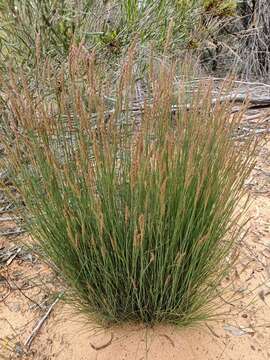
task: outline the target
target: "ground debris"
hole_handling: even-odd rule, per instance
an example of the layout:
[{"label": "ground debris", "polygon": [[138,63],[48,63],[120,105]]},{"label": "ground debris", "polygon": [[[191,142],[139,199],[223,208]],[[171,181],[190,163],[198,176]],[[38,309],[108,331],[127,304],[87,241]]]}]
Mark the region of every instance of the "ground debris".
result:
[{"label": "ground debris", "polygon": [[42,326],[52,311],[54,307],[59,301],[62,298],[63,294],[62,292],[49,307],[43,317],[38,321],[29,337],[26,340],[24,346],[29,349],[31,345],[32,342]]},{"label": "ground debris", "polygon": [[36,261],[36,257],[32,254],[26,249],[20,246],[18,246],[12,245],[14,246],[0,248],[0,268],[2,267],[9,266],[16,258],[21,260],[28,261],[32,262],[33,263]]},{"label": "ground debris", "polygon": [[113,340],[113,335],[111,332],[110,337],[110,339],[105,343],[101,345],[98,346],[93,344],[90,342],[91,347],[95,350],[97,351],[100,350],[104,349],[110,345],[111,345],[111,344]]},{"label": "ground debris", "polygon": [[255,333],[255,332],[252,328],[238,327],[232,325],[226,324],[223,327],[225,331],[229,333],[234,336],[254,335]]}]

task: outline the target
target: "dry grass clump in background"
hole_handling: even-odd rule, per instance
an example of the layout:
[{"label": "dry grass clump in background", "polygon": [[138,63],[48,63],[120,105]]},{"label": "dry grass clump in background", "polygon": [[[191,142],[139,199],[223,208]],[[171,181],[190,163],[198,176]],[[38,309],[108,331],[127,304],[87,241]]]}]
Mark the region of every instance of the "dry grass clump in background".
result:
[{"label": "dry grass clump in background", "polygon": [[239,44],[238,54],[242,60],[242,72],[244,76],[249,77],[252,75],[258,76],[264,79],[269,79],[270,61],[270,2],[267,0],[255,0],[251,2],[246,1],[246,12],[243,17],[244,30],[242,34],[242,40]]},{"label": "dry grass clump in background", "polygon": [[[223,76],[229,72],[237,73],[239,78],[250,79],[258,78],[264,82],[269,79],[270,24],[270,2],[267,0],[251,0],[227,1],[221,2],[217,0],[204,0],[204,9],[215,18],[219,18],[219,25],[216,32],[211,34],[208,44],[206,43],[206,51],[203,58],[205,65],[213,64],[212,69]],[[227,20],[225,16],[230,16]]]},{"label": "dry grass clump in background", "polygon": [[86,56],[78,49],[73,49],[68,74],[57,80],[49,63],[44,64],[43,72],[46,94],[31,91],[28,81],[21,77],[23,91],[18,92],[13,75],[7,90],[11,110],[6,120],[9,136],[3,138],[7,155],[6,165],[12,170],[17,187],[26,205],[24,216],[29,230],[47,258],[53,263],[65,280],[70,290],[66,297],[86,314],[109,322],[140,321],[147,323],[168,322],[185,325],[213,316],[218,307],[219,285],[233,261],[233,246],[241,230],[235,210],[244,194],[243,185],[253,166],[253,146],[251,141],[235,145],[232,135],[241,117],[241,111],[233,121],[229,121],[231,105],[225,102],[212,106],[209,86],[203,83],[190,99],[186,100],[184,83],[179,83],[177,93],[173,92],[175,76],[175,66],[160,65],[159,71],[153,71],[150,60],[147,89],[149,97],[135,112],[132,105],[135,91],[134,66],[131,55],[123,66],[121,76],[116,86],[116,104],[106,105],[111,89],[107,92],[92,57]]}]

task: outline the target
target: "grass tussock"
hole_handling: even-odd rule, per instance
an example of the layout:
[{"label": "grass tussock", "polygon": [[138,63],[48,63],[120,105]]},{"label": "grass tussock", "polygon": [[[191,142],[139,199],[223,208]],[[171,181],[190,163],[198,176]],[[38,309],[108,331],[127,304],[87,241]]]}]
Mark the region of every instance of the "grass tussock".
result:
[{"label": "grass tussock", "polygon": [[11,109],[6,121],[9,136],[4,137],[8,165],[14,173],[17,187],[26,205],[24,215],[29,229],[45,255],[57,268],[71,291],[68,297],[85,313],[111,322],[140,321],[147,323],[168,322],[186,325],[213,315],[218,304],[219,286],[233,259],[232,249],[241,229],[237,224],[239,214],[234,211],[244,195],[243,185],[253,167],[253,147],[251,141],[236,145],[231,137],[241,118],[241,111],[231,122],[229,116],[231,105],[225,102],[211,105],[210,86],[203,83],[190,97],[186,96],[185,83],[179,83],[175,93],[175,66],[161,65],[159,71],[153,71],[150,60],[148,79],[149,100],[142,103],[140,111],[133,109],[135,86],[132,55],[123,66],[121,77],[116,85],[116,103],[112,106],[106,102],[110,94],[101,85],[101,78],[92,58],[76,50],[70,58],[68,73],[63,73],[62,80],[56,79],[49,63],[44,64],[43,73],[46,93],[36,93],[30,90],[30,84],[21,76],[23,90],[19,92],[13,76],[7,90]]}]

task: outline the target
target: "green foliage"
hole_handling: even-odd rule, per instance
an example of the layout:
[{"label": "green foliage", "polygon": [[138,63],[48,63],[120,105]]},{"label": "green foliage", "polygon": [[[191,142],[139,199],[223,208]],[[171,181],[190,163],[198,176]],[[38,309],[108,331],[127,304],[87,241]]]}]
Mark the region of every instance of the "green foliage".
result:
[{"label": "green foliage", "polygon": [[167,39],[169,27],[171,39],[170,45],[172,49],[180,51],[188,47],[191,39],[196,35],[197,48],[207,38],[212,30],[210,21],[206,29],[201,26],[201,2],[197,0],[188,1],[184,0],[179,1],[165,0],[160,1],[150,0],[127,0],[123,1],[69,0],[0,0],[0,58],[2,67],[11,59],[19,66],[24,65],[33,68],[37,60],[48,58],[55,59],[59,65],[66,59],[71,45],[81,43],[87,49],[108,49],[120,55],[124,53],[135,37],[140,41],[142,46],[147,46],[149,42],[154,43],[157,49],[163,50]]},{"label": "green foliage", "polygon": [[1,0],[0,5],[0,22],[1,52],[2,60],[11,58],[21,65],[26,63],[30,66],[34,66],[36,53],[40,56],[53,58],[56,57],[61,61],[67,54],[72,41],[81,42],[85,28],[85,24],[87,15],[93,7],[93,0],[87,0],[78,1],[68,0],[46,0],[42,1],[36,0]]},{"label": "green foliage", "polygon": [[227,16],[232,16],[236,15],[237,3],[235,0],[203,0],[203,6],[206,11],[210,11],[213,15],[222,17]]},{"label": "green foliage", "polygon": [[111,92],[102,83],[94,64],[95,60],[81,50],[73,48],[68,69],[58,80],[50,63],[44,64],[42,83],[47,89],[38,94],[31,90],[27,81],[22,78],[23,90],[19,92],[13,76],[8,90],[11,107],[6,123],[9,135],[2,138],[7,156],[7,166],[12,170],[17,187],[26,205],[26,211],[23,215],[34,238],[40,245],[46,257],[50,259],[64,278],[71,291],[70,297],[81,311],[111,322],[130,321],[142,321],[146,323],[169,322],[184,325],[210,317],[215,313],[220,291],[219,286],[233,260],[233,245],[241,230],[236,209],[244,194],[243,185],[253,167],[253,146],[249,141],[235,145],[232,136],[240,121],[242,112],[229,123],[228,118],[232,104],[218,103],[212,108],[209,85],[203,84],[193,94],[192,100],[184,94],[185,84],[179,84],[175,93],[175,67],[165,65],[154,71],[150,60],[148,80],[149,98],[140,113],[131,111],[135,90],[133,55],[124,65],[121,76],[116,86],[116,104],[106,104]]},{"label": "green foliage", "polygon": [[121,16],[123,23],[122,27],[127,33],[137,33],[144,40],[156,40],[159,44],[163,45],[167,35],[168,27],[172,19],[174,21],[172,31],[173,39],[179,46],[179,42],[183,47],[187,41],[196,21],[199,21],[199,15],[197,12],[199,5],[198,0],[186,2],[187,1],[179,1],[163,0],[159,1],[151,0],[142,0],[139,7],[138,0],[128,0],[123,2],[122,7]]}]

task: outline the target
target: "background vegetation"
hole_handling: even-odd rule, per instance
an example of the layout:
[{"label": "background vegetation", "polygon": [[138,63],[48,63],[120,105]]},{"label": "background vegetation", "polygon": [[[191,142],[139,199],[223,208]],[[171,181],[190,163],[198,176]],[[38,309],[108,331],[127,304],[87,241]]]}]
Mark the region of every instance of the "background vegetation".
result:
[{"label": "background vegetation", "polygon": [[34,65],[36,58],[36,51],[38,47],[38,55],[44,58],[47,57],[56,58],[60,63],[67,55],[71,44],[78,44],[82,42],[87,49],[100,48],[105,48],[111,52],[111,57],[115,54],[121,54],[136,36],[141,40],[143,47],[151,41],[158,48],[163,49],[170,23],[171,41],[171,46],[176,50],[200,48],[204,41],[215,34],[219,26],[219,18],[233,15],[236,7],[235,2],[231,0],[218,1],[210,0],[181,0],[177,1],[165,0],[158,1],[148,0],[139,1],[135,0],[115,1],[73,0],[48,0],[44,1],[28,0],[23,1],[15,0],[6,0],[0,3],[1,36],[2,60],[15,57],[16,63]]}]

